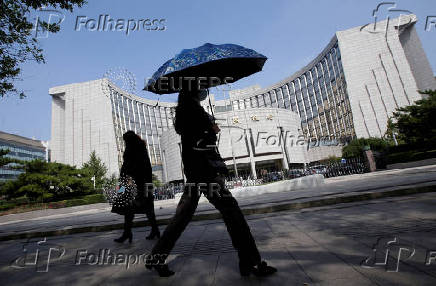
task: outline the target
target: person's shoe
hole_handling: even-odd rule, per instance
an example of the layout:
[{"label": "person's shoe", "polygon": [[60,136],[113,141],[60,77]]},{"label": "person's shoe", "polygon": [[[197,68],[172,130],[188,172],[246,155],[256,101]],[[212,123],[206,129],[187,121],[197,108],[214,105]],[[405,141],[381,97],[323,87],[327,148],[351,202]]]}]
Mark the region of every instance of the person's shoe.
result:
[{"label": "person's shoe", "polygon": [[118,243],[122,243],[126,240],[128,239],[129,243],[133,242],[132,241],[132,237],[133,237],[131,232],[129,233],[122,233],[124,234],[120,237],[116,239],[113,240]]},{"label": "person's shoe", "polygon": [[245,263],[239,263],[239,268],[241,276],[248,276],[252,273],[256,276],[260,277],[267,276],[268,276],[278,271],[277,270],[277,269],[271,266],[268,266],[266,262],[264,261],[263,261],[256,266],[258,267],[255,267]]},{"label": "person's shoe", "polygon": [[253,268],[255,269],[252,271],[254,275],[259,276],[268,276],[277,272],[277,269],[271,266],[268,266],[266,262],[264,261],[263,261],[257,265],[257,268]]},{"label": "person's shoe", "polygon": [[169,277],[175,274],[175,272],[169,269],[167,264],[159,265],[153,265],[147,264],[145,265],[147,269],[151,270],[154,268],[158,273],[160,277]]},{"label": "person's shoe", "polygon": [[152,230],[150,234],[145,238],[148,240],[154,239],[157,235],[157,238],[160,238],[160,233],[158,229],[156,230]]}]

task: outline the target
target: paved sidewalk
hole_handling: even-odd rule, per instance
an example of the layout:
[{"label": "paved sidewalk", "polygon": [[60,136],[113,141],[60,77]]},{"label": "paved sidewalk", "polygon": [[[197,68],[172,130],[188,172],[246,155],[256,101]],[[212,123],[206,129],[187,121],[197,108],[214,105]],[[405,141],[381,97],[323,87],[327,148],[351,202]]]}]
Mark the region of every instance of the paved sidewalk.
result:
[{"label": "paved sidewalk", "polygon": [[[221,220],[215,220],[192,222],[179,240],[169,260],[170,267],[177,272],[172,278],[159,278],[156,273],[146,270],[142,262],[131,263],[128,268],[122,263],[115,265],[90,265],[102,249],[108,249],[113,253],[133,256],[149,252],[155,241],[145,241],[145,228],[134,228],[134,243],[119,245],[112,241],[121,231],[78,234],[46,238],[51,247],[64,248],[66,253],[60,258],[54,251],[47,272],[36,272],[45,270],[48,250],[44,244],[36,245],[37,238],[25,246],[30,256],[38,247],[42,264],[37,267],[31,265],[19,268],[21,259],[12,268],[10,262],[24,256],[23,247],[25,240],[0,242],[0,285],[227,285],[306,285],[375,285],[436,285],[436,260],[431,260],[431,265],[426,265],[428,250],[436,250],[436,193],[428,193],[413,196],[390,198],[296,211],[279,212],[271,214],[246,216],[263,257],[272,265],[278,268],[278,273],[271,277],[257,278],[253,276],[242,278],[238,272],[237,256],[231,245],[230,239]],[[387,242],[395,239],[399,242],[389,244],[388,262],[383,265]],[[378,260],[361,265],[369,257],[373,257],[376,252]],[[89,260],[80,259],[80,265],[76,265],[80,258],[86,249]],[[373,247],[381,237],[380,243],[375,253]],[[401,258],[396,272],[398,252]],[[399,252],[400,246],[407,251]]]},{"label": "paved sidewalk", "polygon": [[[238,198],[239,205],[247,213],[266,212],[287,209],[292,209],[296,206],[300,205],[304,207],[313,202],[323,205],[329,200],[334,203],[339,203],[343,201],[350,201],[346,198],[363,194],[375,194],[410,188],[428,186],[436,186],[436,165],[398,170],[389,170],[371,173],[346,176],[325,179],[325,184],[316,187],[261,195]],[[60,231],[65,233],[71,230],[83,228],[86,232],[91,228],[103,230],[115,229],[122,227],[123,217],[110,212],[109,204],[95,204],[91,205],[59,209],[42,210],[25,213],[0,216],[0,239],[14,236],[19,234],[46,231]],[[175,213],[176,201],[172,200],[155,201],[155,209],[158,220],[164,223]],[[199,218],[216,218],[217,212],[208,202],[199,204],[196,214]],[[146,220],[145,215],[137,215],[135,221],[144,224]]]}]

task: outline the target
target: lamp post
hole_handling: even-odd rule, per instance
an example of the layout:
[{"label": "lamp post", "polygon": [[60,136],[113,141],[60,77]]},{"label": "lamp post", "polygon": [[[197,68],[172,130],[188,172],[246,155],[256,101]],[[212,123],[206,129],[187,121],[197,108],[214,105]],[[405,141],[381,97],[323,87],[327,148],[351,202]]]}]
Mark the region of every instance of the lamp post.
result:
[{"label": "lamp post", "polygon": [[95,190],[95,177],[94,175],[91,179],[92,182],[93,180],[93,187]]},{"label": "lamp post", "polygon": [[392,132],[392,135],[394,140],[395,146],[398,146],[398,142],[396,138],[396,135],[399,135],[395,132]]}]

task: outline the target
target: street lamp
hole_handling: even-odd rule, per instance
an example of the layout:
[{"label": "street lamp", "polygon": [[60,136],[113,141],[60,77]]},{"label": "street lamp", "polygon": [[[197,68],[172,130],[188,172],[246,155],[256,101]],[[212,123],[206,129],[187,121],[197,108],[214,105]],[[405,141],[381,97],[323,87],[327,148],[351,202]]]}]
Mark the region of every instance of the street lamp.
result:
[{"label": "street lamp", "polygon": [[396,147],[397,145],[398,147],[398,141],[397,143],[396,135],[399,135],[395,132],[392,132],[393,139]]},{"label": "street lamp", "polygon": [[94,175],[91,179],[92,182],[93,180],[93,187],[95,190],[95,177]]}]

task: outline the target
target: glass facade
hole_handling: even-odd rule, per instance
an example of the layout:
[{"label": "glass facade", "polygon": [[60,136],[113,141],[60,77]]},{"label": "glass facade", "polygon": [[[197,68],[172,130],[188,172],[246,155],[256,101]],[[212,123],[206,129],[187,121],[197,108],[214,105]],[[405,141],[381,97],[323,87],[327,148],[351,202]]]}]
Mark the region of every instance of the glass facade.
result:
[{"label": "glass facade", "polygon": [[168,106],[162,106],[157,103],[151,104],[145,102],[138,99],[133,98],[129,95],[109,87],[111,91],[110,96],[112,108],[112,116],[114,124],[118,154],[118,160],[120,167],[122,163],[122,155],[124,151],[124,142],[122,136],[126,131],[131,130],[133,131],[146,141],[149,155],[153,170],[158,170],[162,168],[162,162],[160,142],[160,137],[164,131],[173,126],[173,119],[175,103],[173,107],[167,103]]},{"label": "glass facade", "polygon": [[[268,107],[289,109],[299,114],[301,121],[301,131],[312,145],[312,142],[326,145],[348,140],[355,137],[351,110],[337,40],[330,43],[324,52],[302,72],[297,74],[281,84],[259,94],[254,94],[215,105],[214,111],[218,113],[233,110]],[[147,100],[132,96],[118,89],[109,87],[111,91],[112,116],[114,124],[118,154],[118,161],[121,166],[124,143],[121,135],[128,130],[132,130],[146,140],[151,163],[155,170],[162,167],[160,139],[163,132],[172,127],[173,123],[174,109],[177,103],[161,103]]]},{"label": "glass facade", "polygon": [[247,108],[245,101],[251,102],[250,108],[263,107],[273,107],[289,109],[299,114],[301,121],[301,130],[306,137],[311,142],[318,142],[326,144],[347,141],[355,137],[352,115],[341,58],[340,50],[336,39],[329,46],[319,57],[317,61],[310,64],[305,71],[300,73],[281,85],[261,94],[254,95],[246,99],[241,99],[233,100],[232,104],[235,110]]},{"label": "glass facade", "polygon": [[[6,157],[16,159],[24,161],[29,161],[37,159],[45,160],[45,149],[28,146],[10,141],[0,139],[0,149],[8,149],[10,152],[4,156]],[[0,180],[8,180],[17,179],[18,175],[22,173],[22,171],[13,169],[14,163],[11,163],[4,166],[0,167]]]}]

